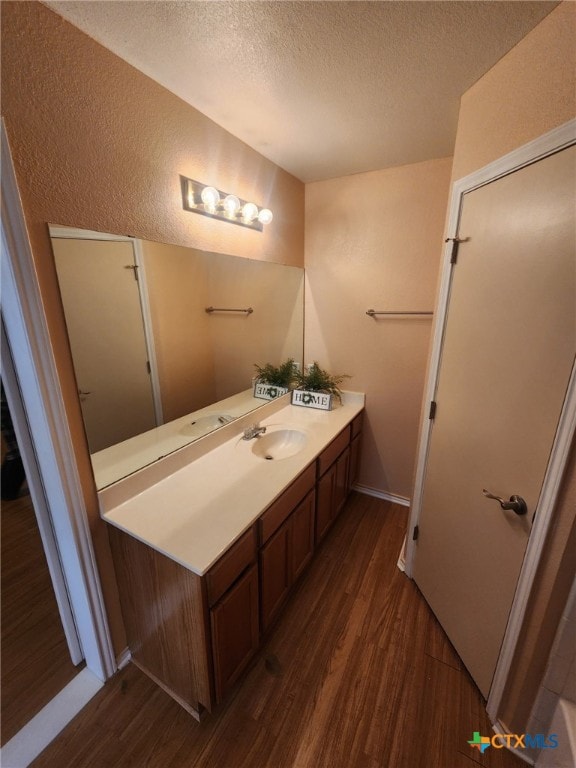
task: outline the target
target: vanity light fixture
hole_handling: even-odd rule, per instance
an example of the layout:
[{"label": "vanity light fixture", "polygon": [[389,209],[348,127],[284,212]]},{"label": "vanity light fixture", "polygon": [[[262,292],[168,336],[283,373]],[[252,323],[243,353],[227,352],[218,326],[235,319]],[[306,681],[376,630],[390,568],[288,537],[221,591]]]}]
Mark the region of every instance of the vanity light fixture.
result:
[{"label": "vanity light fixture", "polygon": [[235,195],[226,193],[216,188],[185,177],[180,175],[184,210],[191,211],[260,231],[263,231],[263,226],[270,223],[273,218],[272,211],[267,208],[260,208],[252,202],[242,200]]}]

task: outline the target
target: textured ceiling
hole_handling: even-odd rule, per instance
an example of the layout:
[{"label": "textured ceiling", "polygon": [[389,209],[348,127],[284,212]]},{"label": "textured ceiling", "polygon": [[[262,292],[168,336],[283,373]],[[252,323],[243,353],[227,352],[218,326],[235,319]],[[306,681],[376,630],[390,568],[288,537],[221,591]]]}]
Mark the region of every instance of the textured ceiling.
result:
[{"label": "textured ceiling", "polygon": [[289,172],[306,182],[448,156],[453,151],[460,96],[559,3],[553,2],[494,1],[404,2],[397,0],[375,2],[210,0],[168,1],[64,1],[45,2],[60,15]]}]

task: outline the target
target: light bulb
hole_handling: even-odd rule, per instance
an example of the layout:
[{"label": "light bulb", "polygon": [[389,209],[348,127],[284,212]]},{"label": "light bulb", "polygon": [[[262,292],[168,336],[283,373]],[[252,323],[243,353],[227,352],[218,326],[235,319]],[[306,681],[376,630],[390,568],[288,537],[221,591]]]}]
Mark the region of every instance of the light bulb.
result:
[{"label": "light bulb", "polygon": [[258,218],[259,222],[264,225],[271,222],[273,218],[273,214],[271,210],[266,208],[264,208],[259,211]]},{"label": "light bulb", "polygon": [[257,206],[253,203],[248,202],[244,205],[242,209],[242,216],[244,221],[248,223],[253,221],[258,214],[258,210]]},{"label": "light bulb", "polygon": [[208,186],[203,189],[201,193],[201,198],[206,208],[214,211],[220,200],[220,197],[217,189],[213,187]]},{"label": "light bulb", "polygon": [[234,195],[227,195],[224,199],[223,203],[223,207],[227,215],[231,217],[235,217],[238,212],[240,208],[240,202],[239,198]]}]

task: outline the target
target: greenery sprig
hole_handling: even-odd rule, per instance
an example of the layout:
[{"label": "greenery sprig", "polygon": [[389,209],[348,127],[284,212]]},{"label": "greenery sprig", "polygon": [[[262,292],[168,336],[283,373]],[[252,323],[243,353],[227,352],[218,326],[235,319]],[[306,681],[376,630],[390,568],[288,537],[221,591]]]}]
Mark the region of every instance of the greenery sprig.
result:
[{"label": "greenery sprig", "polygon": [[333,375],[322,369],[316,361],[305,371],[296,371],[294,377],[298,389],[321,392],[334,395],[342,403],[342,393],[339,385],[346,379],[351,377],[347,374],[339,375]]},{"label": "greenery sprig", "polygon": [[290,389],[295,380],[295,373],[294,360],[290,358],[278,366],[268,363],[263,366],[255,365],[258,378],[262,383]]}]

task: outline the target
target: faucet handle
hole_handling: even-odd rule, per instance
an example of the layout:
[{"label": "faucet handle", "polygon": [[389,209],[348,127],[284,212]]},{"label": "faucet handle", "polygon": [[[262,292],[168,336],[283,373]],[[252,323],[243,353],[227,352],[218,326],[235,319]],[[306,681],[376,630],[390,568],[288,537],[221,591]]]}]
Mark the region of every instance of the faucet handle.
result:
[{"label": "faucet handle", "polygon": [[243,439],[248,440],[252,439],[266,432],[266,427],[261,427],[257,422],[243,430]]}]

